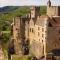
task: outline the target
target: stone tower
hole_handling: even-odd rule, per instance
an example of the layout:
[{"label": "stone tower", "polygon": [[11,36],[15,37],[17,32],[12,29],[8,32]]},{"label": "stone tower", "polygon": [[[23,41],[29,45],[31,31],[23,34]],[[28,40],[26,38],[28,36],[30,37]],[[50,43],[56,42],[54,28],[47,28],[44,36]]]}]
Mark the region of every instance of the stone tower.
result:
[{"label": "stone tower", "polygon": [[13,20],[13,33],[14,43],[15,53],[19,55],[20,54],[22,54],[22,50],[21,47],[22,49],[22,44],[21,39],[22,41],[21,37],[21,33],[20,35],[21,29],[20,28],[21,22],[21,18],[19,17],[15,17]]},{"label": "stone tower", "polygon": [[49,0],[47,3],[47,15],[50,16],[60,16],[59,12],[60,8],[59,6],[52,6],[51,1]]},{"label": "stone tower", "polygon": [[40,7],[38,6],[34,6],[32,7],[31,8],[31,18],[35,18],[41,14],[39,14],[40,10]]},{"label": "stone tower", "polygon": [[[25,37],[26,33],[25,28],[26,30],[25,25],[28,23],[26,22],[25,24],[26,19],[27,21],[26,16],[21,16],[23,17],[15,17],[13,20],[13,24],[14,22],[13,27],[13,35],[14,41],[15,53],[19,55],[20,53],[20,55],[24,55],[25,51],[24,49],[25,47],[25,43],[26,41],[24,40],[27,40],[26,35]],[[26,27],[27,27],[27,26],[26,25]]]}]

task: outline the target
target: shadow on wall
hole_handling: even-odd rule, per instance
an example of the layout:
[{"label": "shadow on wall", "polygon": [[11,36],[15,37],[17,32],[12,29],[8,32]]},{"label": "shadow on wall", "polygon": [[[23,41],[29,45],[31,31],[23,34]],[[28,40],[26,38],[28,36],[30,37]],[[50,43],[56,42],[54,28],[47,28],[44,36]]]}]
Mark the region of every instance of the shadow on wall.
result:
[{"label": "shadow on wall", "polygon": [[49,52],[50,53],[51,53],[55,56],[60,56],[60,49],[54,49]]}]

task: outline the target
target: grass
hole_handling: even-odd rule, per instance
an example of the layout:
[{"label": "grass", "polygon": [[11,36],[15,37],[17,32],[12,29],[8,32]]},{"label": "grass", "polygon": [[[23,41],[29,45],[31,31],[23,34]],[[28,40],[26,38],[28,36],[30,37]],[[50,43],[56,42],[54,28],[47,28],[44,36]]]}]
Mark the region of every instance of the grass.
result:
[{"label": "grass", "polygon": [[12,55],[11,60],[30,60],[31,57],[28,55],[21,56],[19,55]]},{"label": "grass", "polygon": [[1,31],[4,33],[10,33],[10,31]]},{"label": "grass", "polygon": [[3,53],[4,53],[5,60],[8,60],[8,54],[6,49],[3,49]]}]

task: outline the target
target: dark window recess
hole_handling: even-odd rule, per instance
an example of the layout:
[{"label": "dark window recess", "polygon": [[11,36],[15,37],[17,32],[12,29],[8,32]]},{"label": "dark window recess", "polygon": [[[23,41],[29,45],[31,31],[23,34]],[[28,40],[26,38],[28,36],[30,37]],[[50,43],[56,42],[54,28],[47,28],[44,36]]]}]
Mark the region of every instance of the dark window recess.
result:
[{"label": "dark window recess", "polygon": [[42,28],[42,32],[44,32],[44,28]]},{"label": "dark window recess", "polygon": [[30,42],[29,43],[29,38],[26,42],[27,47],[28,46]]},{"label": "dark window recess", "polygon": [[34,32],[33,29],[32,27],[32,32]]},{"label": "dark window recess", "polygon": [[43,55],[44,53],[44,44],[43,46]]},{"label": "dark window recess", "polygon": [[46,30],[45,33],[47,32]]},{"label": "dark window recess", "polygon": [[42,34],[42,37],[44,37],[44,34]]},{"label": "dark window recess", "polygon": [[24,46],[23,49],[23,51],[24,55],[28,55],[29,54],[29,50],[28,46]]},{"label": "dark window recess", "polygon": [[31,60],[39,60],[35,57],[32,57]]},{"label": "dark window recess", "polygon": [[38,27],[38,30],[40,30],[40,27]]},{"label": "dark window recess", "polygon": [[44,59],[45,57],[46,56],[42,56],[41,59]]},{"label": "dark window recess", "polygon": [[49,22],[48,26],[51,27],[52,27],[52,24]]},{"label": "dark window recess", "polygon": [[15,29],[18,30],[18,28]]},{"label": "dark window recess", "polygon": [[59,40],[60,42],[60,38],[59,36]]},{"label": "dark window recess", "polygon": [[30,31],[31,33],[31,29],[30,27]]},{"label": "dark window recess", "polygon": [[46,37],[45,38],[46,40]]},{"label": "dark window recess", "polygon": [[43,39],[42,42],[43,44]]},{"label": "dark window recess", "polygon": [[60,29],[59,32],[60,34]]},{"label": "dark window recess", "polygon": [[55,46],[56,48],[56,43]]}]

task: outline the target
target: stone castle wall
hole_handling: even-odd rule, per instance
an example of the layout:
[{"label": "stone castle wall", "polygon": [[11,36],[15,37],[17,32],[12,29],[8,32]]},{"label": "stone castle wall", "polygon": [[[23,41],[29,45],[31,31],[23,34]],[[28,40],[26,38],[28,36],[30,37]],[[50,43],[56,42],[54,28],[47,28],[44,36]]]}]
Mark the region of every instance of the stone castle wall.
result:
[{"label": "stone castle wall", "polygon": [[[26,41],[29,40],[30,53],[38,58],[39,58],[46,55],[47,54],[49,54],[47,53],[54,49],[60,49],[60,45],[59,40],[60,42],[60,37],[58,32],[59,32],[60,27],[49,27],[48,24],[47,19],[51,16],[58,16],[58,7],[53,6],[55,7],[51,7],[47,6],[47,13],[48,17],[46,19],[46,16],[41,18],[39,15],[39,13],[38,7],[36,10],[35,7],[31,9],[31,17],[29,18],[22,18],[16,17],[14,20],[13,30],[13,34],[15,46],[16,54],[23,54],[23,50],[22,52],[23,49],[22,48]],[[38,16],[39,16],[39,20],[38,21]]]}]

